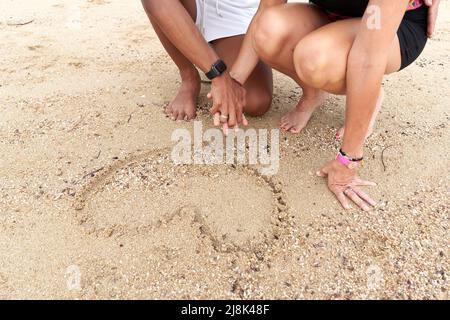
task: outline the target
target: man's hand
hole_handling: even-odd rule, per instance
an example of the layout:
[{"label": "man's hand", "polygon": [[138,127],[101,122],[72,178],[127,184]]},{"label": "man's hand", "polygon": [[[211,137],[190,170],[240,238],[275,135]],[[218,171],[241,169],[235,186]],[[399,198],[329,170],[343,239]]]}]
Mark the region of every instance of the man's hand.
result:
[{"label": "man's hand", "polygon": [[224,133],[227,134],[228,127],[233,128],[237,128],[240,123],[246,125],[247,123],[243,114],[243,110],[246,103],[246,91],[244,87],[230,76],[228,73],[224,73],[224,74],[212,80],[212,87],[210,92],[207,97],[213,101],[213,105],[210,111],[214,118],[214,125],[218,126],[218,125],[222,124],[224,128]]},{"label": "man's hand", "polygon": [[428,27],[427,34],[430,39],[433,36],[435,29],[437,19],[438,15],[440,0],[424,0],[425,4],[431,8],[429,8],[428,19]]}]

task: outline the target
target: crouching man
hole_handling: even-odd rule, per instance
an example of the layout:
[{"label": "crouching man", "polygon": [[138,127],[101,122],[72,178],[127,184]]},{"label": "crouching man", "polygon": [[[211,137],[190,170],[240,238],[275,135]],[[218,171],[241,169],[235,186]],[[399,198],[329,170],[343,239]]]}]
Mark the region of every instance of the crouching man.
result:
[{"label": "crouching man", "polygon": [[249,78],[242,84],[235,80],[228,72],[231,68],[239,54],[248,27],[259,6],[260,0],[141,0],[146,12],[163,46],[178,68],[181,79],[181,85],[178,92],[164,111],[174,120],[190,120],[196,117],[196,101],[200,92],[201,80],[197,67],[212,81],[210,95],[213,100],[215,121],[232,126],[247,123],[242,113],[251,116],[260,116],[267,112],[271,103],[273,86],[271,69],[260,61]]}]

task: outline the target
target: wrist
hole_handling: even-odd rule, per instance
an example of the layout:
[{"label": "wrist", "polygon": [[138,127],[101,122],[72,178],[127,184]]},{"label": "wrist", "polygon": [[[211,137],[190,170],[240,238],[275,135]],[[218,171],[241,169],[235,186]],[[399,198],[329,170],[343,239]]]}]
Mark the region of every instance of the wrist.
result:
[{"label": "wrist", "polygon": [[225,72],[211,80],[211,83],[214,85],[220,85],[226,82],[231,79],[229,72],[225,71]]},{"label": "wrist", "polygon": [[364,158],[363,156],[353,157],[341,149],[343,148],[340,148],[338,154],[339,156],[343,157],[349,161],[354,162],[360,162],[364,160]]},{"label": "wrist", "polygon": [[336,156],[335,161],[349,169],[355,169],[362,165],[363,163],[363,156],[355,158],[349,156],[341,149],[340,149]]},{"label": "wrist", "polygon": [[347,156],[350,158],[362,158],[364,154],[363,146],[352,146],[348,144],[345,143],[345,140],[344,143],[342,145],[340,150]]},{"label": "wrist", "polygon": [[216,62],[211,65],[211,69],[207,72],[205,74],[208,79],[212,81],[212,80],[219,77],[225,73],[226,73],[227,69],[228,68],[226,64],[222,59],[218,59]]},{"label": "wrist", "polygon": [[239,73],[234,70],[231,70],[229,74],[230,74],[230,77],[240,84],[243,85],[245,83],[245,79],[243,79],[243,78]]}]

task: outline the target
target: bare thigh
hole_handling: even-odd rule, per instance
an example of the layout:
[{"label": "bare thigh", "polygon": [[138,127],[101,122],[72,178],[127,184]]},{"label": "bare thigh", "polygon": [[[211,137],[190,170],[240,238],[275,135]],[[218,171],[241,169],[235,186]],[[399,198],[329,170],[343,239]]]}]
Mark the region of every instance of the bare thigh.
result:
[{"label": "bare thigh", "polygon": [[[260,62],[244,85],[247,91],[247,105],[245,111],[248,115],[258,116],[264,114],[269,109],[273,91],[273,80],[271,68],[262,62]],[[224,61],[230,67],[234,64],[239,54],[245,35],[241,35],[219,39],[212,42],[213,47],[217,53]]]},{"label": "bare thigh", "polygon": [[290,3],[289,4],[281,5],[267,9],[258,21],[254,38],[255,48],[263,61],[264,61],[272,67],[298,81],[295,71],[293,60],[293,53],[298,42],[310,33],[330,22],[328,16],[320,9],[316,6],[308,4]]},{"label": "bare thigh", "polygon": [[[303,82],[315,88],[320,89],[337,94],[345,94],[346,90],[346,79],[348,56],[360,27],[361,19],[359,18],[341,20],[328,24],[312,32],[301,40],[297,45],[294,52],[294,62],[297,74]],[[401,60],[400,47],[398,37],[395,37],[389,52],[388,61],[385,73],[388,74],[398,71],[401,65]]]}]

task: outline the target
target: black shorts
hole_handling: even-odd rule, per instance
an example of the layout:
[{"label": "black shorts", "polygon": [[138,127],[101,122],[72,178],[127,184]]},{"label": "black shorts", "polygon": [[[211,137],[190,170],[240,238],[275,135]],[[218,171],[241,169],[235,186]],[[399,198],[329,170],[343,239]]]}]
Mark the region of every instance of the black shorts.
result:
[{"label": "black shorts", "polygon": [[407,11],[402,21],[397,34],[400,43],[401,57],[401,70],[413,63],[420,55],[425,47],[428,39],[427,35],[428,21],[428,6],[423,5],[419,8],[414,10]]},{"label": "black shorts", "polygon": [[[413,63],[419,56],[422,52],[427,42],[428,7],[424,4],[420,7],[413,10],[406,11],[397,33],[400,42],[401,60],[401,70]],[[310,2],[316,5],[320,8],[326,11],[331,21],[335,21],[355,17],[362,17],[367,7],[368,1],[352,1],[350,4],[344,5],[340,1],[320,0],[310,0]]]}]

